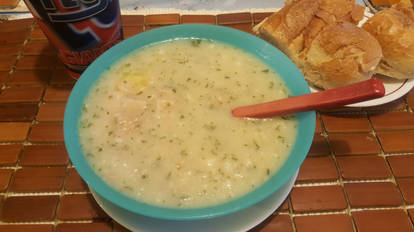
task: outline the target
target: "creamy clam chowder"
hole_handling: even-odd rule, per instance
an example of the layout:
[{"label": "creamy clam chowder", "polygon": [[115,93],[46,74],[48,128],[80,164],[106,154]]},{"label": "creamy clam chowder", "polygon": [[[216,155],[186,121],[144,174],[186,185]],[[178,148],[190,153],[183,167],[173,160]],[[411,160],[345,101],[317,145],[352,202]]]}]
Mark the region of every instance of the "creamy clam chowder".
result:
[{"label": "creamy clam chowder", "polygon": [[134,52],[113,65],[93,87],[83,105],[79,126],[80,138],[83,151],[94,170],[110,185],[125,194],[140,201],[159,206],[173,208],[193,208],[210,206],[234,199],[258,187],[270,177],[285,161],[293,145],[297,131],[297,120],[293,117],[278,117],[267,119],[244,119],[231,117],[231,109],[238,106],[274,100],[287,97],[289,92],[275,72],[257,58],[235,47],[210,40],[182,39],[149,46]]}]

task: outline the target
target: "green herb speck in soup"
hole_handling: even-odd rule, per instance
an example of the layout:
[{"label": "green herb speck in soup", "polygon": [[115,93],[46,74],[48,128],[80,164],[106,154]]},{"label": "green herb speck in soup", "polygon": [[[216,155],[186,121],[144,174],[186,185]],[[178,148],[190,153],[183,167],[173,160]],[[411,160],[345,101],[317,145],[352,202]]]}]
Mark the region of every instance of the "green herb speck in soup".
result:
[{"label": "green herb speck in soup", "polygon": [[112,66],[93,87],[83,105],[79,126],[80,138],[84,153],[97,174],[103,178],[110,186],[131,197],[140,201],[159,206],[171,208],[196,208],[214,205],[235,199],[260,186],[276,172],[287,158],[294,143],[297,132],[297,119],[293,117],[278,117],[266,119],[244,119],[231,117],[231,109],[235,107],[279,99],[287,97],[289,92],[282,80],[274,71],[256,57],[230,45],[208,40],[181,39],[148,46],[133,52]]}]

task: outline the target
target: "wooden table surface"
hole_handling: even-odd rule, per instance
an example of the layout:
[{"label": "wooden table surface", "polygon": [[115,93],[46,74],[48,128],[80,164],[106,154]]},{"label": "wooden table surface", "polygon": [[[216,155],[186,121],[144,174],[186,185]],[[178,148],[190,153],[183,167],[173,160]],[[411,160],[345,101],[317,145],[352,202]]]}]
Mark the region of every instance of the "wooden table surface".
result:
[{"label": "wooden table surface", "polygon": [[[59,232],[80,231],[93,232],[128,231],[110,218],[97,205],[85,184],[72,166],[64,147],[62,129],[63,114],[66,101],[75,82],[67,75],[46,38],[31,18],[0,23],[0,232]],[[284,204],[265,221],[252,231],[343,232],[353,231],[364,232],[369,231],[400,232],[413,231],[414,209],[414,89],[405,96],[389,104],[368,108],[343,108],[317,114],[317,127],[312,147],[300,170],[295,186]],[[219,24],[250,32],[252,26],[262,20],[268,13],[238,13],[217,15],[181,15],[177,14],[141,16],[123,16],[125,38],[159,26],[193,22]]]}]

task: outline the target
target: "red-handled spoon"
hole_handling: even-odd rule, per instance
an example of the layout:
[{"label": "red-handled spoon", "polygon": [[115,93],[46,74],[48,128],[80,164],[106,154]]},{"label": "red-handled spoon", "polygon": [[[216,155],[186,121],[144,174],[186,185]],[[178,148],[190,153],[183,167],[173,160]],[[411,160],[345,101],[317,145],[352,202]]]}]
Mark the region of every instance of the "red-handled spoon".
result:
[{"label": "red-handled spoon", "polygon": [[232,110],[232,115],[235,117],[244,117],[261,118],[286,115],[306,111],[331,108],[378,98],[384,96],[385,92],[384,86],[381,80],[377,78],[372,78],[368,80],[342,87],[327,90],[314,93],[296,96],[269,102],[246,106],[238,107]]}]

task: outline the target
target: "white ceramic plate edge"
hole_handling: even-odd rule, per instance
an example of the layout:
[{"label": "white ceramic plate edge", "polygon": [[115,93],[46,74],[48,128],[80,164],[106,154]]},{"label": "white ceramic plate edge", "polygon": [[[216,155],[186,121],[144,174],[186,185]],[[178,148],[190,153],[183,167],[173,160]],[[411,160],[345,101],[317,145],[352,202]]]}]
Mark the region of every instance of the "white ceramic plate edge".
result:
[{"label": "white ceramic plate edge", "polygon": [[376,106],[384,104],[389,103],[400,98],[410,91],[414,86],[414,79],[407,79],[403,80],[399,80],[395,82],[391,83],[389,83],[383,82],[386,90],[386,92],[384,96],[380,98],[362,102],[348,105],[346,106],[351,107],[365,107]]},{"label": "white ceramic plate edge", "polygon": [[[414,86],[414,79],[410,79],[400,80],[390,78],[388,77],[383,76],[379,77],[383,82],[384,86],[386,90],[385,94],[383,97],[371,100],[361,102],[352,104],[346,105],[346,107],[369,107],[376,106],[392,102],[393,101],[398,99],[403,96],[411,90]],[[311,92],[318,92],[321,90],[311,86],[310,85]]]}]

